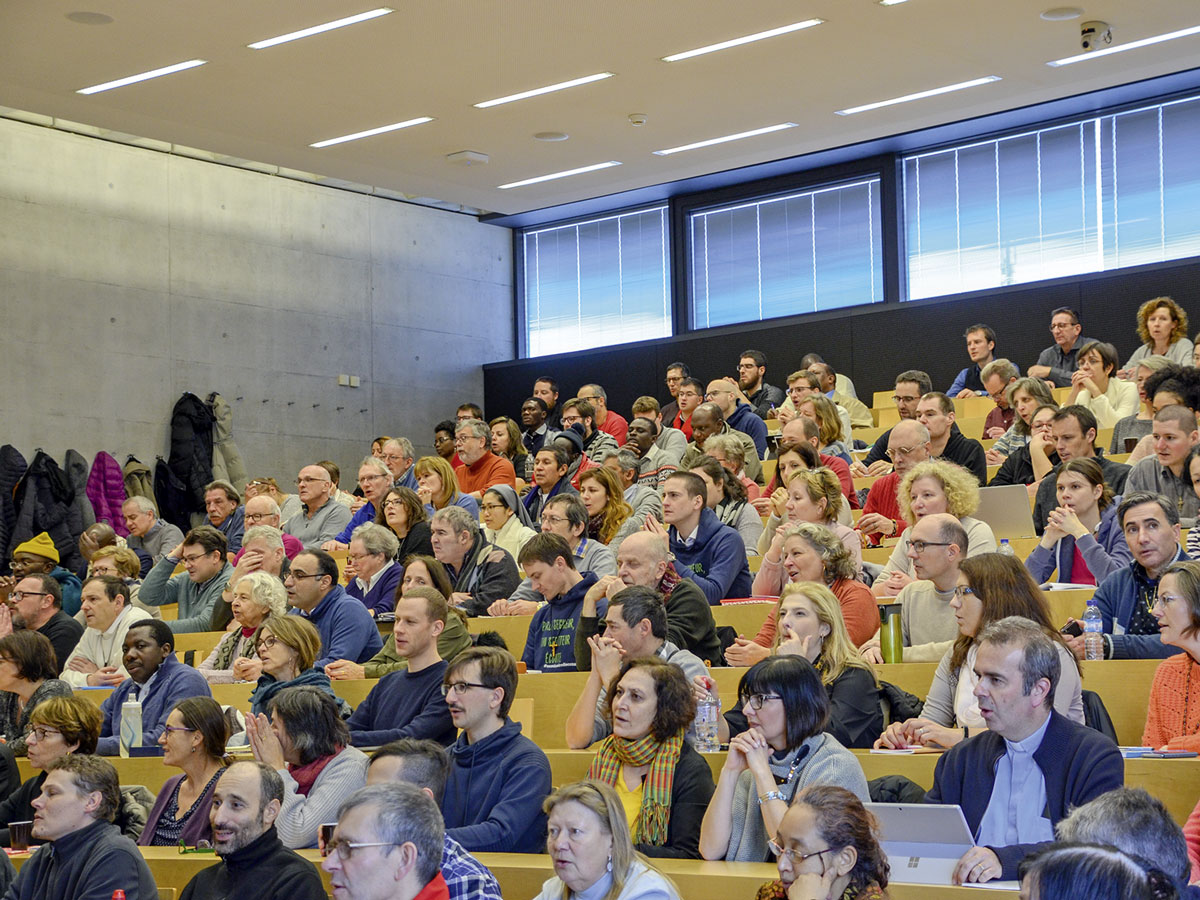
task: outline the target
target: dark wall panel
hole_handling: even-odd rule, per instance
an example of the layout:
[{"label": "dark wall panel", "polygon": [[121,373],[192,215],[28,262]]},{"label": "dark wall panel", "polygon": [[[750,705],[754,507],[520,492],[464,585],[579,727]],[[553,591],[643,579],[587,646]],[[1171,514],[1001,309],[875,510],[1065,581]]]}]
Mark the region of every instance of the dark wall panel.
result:
[{"label": "dark wall panel", "polygon": [[1114,342],[1123,361],[1137,346],[1135,312],[1140,303],[1154,296],[1171,295],[1192,314],[1191,332],[1200,329],[1200,259],[1060,280],[1035,285],[912,303],[883,305],[712,330],[630,345],[484,366],[486,415],[517,414],[537,375],[546,373],[558,378],[564,399],[583,383],[594,381],[605,386],[611,407],[627,416],[634,398],[646,393],[665,399],[665,365],[676,359],[686,362],[701,380],[736,374],[737,353],[751,346],[768,354],[768,382],[782,387],[806,351],[820,352],[832,365],[853,377],[860,397],[869,405],[873,391],[891,389],[895,373],[913,367],[930,373],[936,389],[945,390],[967,361],[962,333],[967,326],[981,321],[997,331],[997,353],[1014,360],[1022,369],[1034,363],[1039,352],[1050,344],[1049,312],[1058,305],[1079,308],[1086,335]]}]

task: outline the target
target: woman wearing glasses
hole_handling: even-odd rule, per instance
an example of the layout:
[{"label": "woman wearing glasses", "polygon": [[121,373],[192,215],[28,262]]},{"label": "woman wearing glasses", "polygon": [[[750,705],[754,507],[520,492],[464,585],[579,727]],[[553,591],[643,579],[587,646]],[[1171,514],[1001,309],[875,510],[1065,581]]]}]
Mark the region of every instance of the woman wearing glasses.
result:
[{"label": "woman wearing glasses", "polygon": [[262,672],[250,697],[252,715],[267,714],[271,701],[285,688],[309,686],[324,692],[334,699],[344,719],[352,712],[346,701],[334,694],[328,674],[313,665],[320,650],[320,637],[315,627],[306,619],[292,615],[272,616],[262,624],[258,634],[256,649]]},{"label": "woman wearing glasses", "polygon": [[169,778],[159,792],[138,842],[141,846],[176,846],[182,841],[189,847],[198,846],[200,841],[212,842],[212,830],[209,817],[213,791],[222,772],[233,760],[225,754],[228,726],[220,705],[210,697],[192,697],[179,701],[167,717],[165,728],[157,741],[164,751],[163,764],[181,769],[183,774]]},{"label": "woman wearing glasses", "polygon": [[416,492],[407,487],[392,487],[385,495],[375,518],[375,524],[387,526],[400,542],[393,559],[399,563],[412,554],[432,554],[431,535],[427,512]]},{"label": "woman wearing glasses", "polygon": [[537,533],[533,528],[528,512],[520,501],[515,490],[507,485],[495,485],[485,491],[480,506],[481,522],[487,541],[503,548],[515,559],[519,557],[520,550]]},{"label": "woman wearing glasses", "polygon": [[1043,593],[1018,560],[995,552],[964,560],[960,565],[958,585],[950,602],[958,624],[959,635],[938,666],[920,717],[892,723],[876,743],[877,747],[896,749],[921,746],[949,748],[968,737],[988,729],[973,691],[979,683],[974,667],[978,646],[977,639],[990,623],[1015,615],[1034,621],[1055,643],[1061,663],[1061,675],[1055,689],[1054,709],[1071,720],[1083,725],[1084,716],[1079,665],[1052,621]]},{"label": "woman wearing glasses", "polygon": [[29,718],[29,730],[26,736],[29,765],[40,772],[24,782],[0,804],[0,844],[9,845],[8,826],[9,822],[32,821],[35,811],[31,804],[40,794],[47,774],[45,769],[58,758],[72,753],[95,754],[102,721],[99,707],[94,703],[79,696],[71,695],[48,699],[34,707]]},{"label": "woman wearing glasses", "polygon": [[263,671],[261,663],[257,658],[257,645],[261,628],[269,616],[285,616],[287,609],[287,594],[278,578],[262,570],[244,575],[233,589],[232,614],[239,627],[225,635],[205,660],[199,665],[198,670],[210,684],[256,681]]},{"label": "woman wearing glasses", "polygon": [[841,786],[862,800],[869,800],[868,786],[861,766],[851,752],[825,731],[830,712],[829,696],[815,667],[801,655],[774,656],[751,667],[738,683],[738,698],[749,728],[731,739],[729,749],[716,789],[703,820],[699,847],[703,858],[761,862],[769,859],[767,842],[778,830],[783,816],[798,791],[811,784]]},{"label": "woman wearing glasses", "polygon": [[659,872],[634,846],[622,801],[610,785],[596,780],[587,780],[563,786],[546,798],[543,808],[548,815],[546,850],[553,862],[555,876],[545,882],[535,900],[574,900],[585,897],[606,900],[679,900],[679,894],[671,881]]},{"label": "woman wearing glasses", "polygon": [[858,798],[845,790],[834,786],[811,786],[800,792],[782,820],[775,837],[768,845],[776,857],[780,879],[762,886],[755,900],[785,900],[798,897],[822,900],[884,900],[889,877],[889,863],[880,845],[877,823]]},{"label": "woman wearing glasses", "polygon": [[605,711],[612,724],[612,733],[601,742],[587,775],[615,788],[638,852],[655,857],[697,858],[701,821],[714,791],[711,770],[706,760],[683,739],[696,711],[688,680],[679,667],[655,658],[627,659],[609,686]]},{"label": "woman wearing glasses", "polygon": [[26,733],[31,712],[42,702],[51,698],[69,696],[72,692],[71,685],[57,677],[58,672],[53,645],[44,634],[22,628],[0,639],[0,732],[14,756],[24,756],[26,752]]},{"label": "woman wearing glasses", "polygon": [[1170,565],[1161,577],[1156,600],[1150,611],[1159,622],[1161,643],[1180,648],[1184,652],[1168,657],[1157,668],[1151,688],[1143,740],[1144,745],[1171,750],[1200,751],[1200,716],[1196,711],[1200,706],[1200,683],[1197,692],[1197,700],[1193,703],[1190,697],[1190,685],[1200,680],[1200,562],[1182,561]]}]

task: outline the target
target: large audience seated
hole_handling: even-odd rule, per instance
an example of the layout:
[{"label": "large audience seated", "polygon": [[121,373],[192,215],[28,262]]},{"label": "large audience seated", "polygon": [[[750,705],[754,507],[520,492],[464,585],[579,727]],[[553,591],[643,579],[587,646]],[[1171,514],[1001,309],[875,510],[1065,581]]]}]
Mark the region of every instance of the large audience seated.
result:
[{"label": "large audience seated", "polygon": [[[377,437],[344,492],[332,460],[303,464],[288,496],[274,478],[200,480],[205,508],[182,527],[161,518],[152,497],[129,495],[117,523],[99,522],[60,547],[49,533],[21,536],[0,591],[0,844],[32,825],[33,856],[18,854],[12,897],[153,896],[157,848],[212,846],[215,862],[168,883],[187,900],[247,895],[296,900],[337,895],[500,900],[509,854],[542,854],[542,897],[679,898],[662,858],[775,864],[778,879],[755,868],[760,897],[881,897],[906,878],[864,802],[916,797],[960,806],[976,844],[956,862],[954,884],[1020,880],[1031,896],[1188,896],[1200,874],[1200,795],[1185,829],[1176,786],[1200,790],[1193,760],[1141,791],[1111,737],[1117,732],[1145,745],[1126,752],[1200,753],[1200,702],[1189,695],[1200,655],[1200,426],[1200,377],[1183,307],[1160,296],[1137,311],[1138,348],[1126,361],[1066,306],[1050,312],[1051,347],[1014,348],[983,323],[965,329],[966,364],[948,386],[916,368],[882,376],[895,390],[868,407],[845,374],[814,353],[771,370],[787,392],[768,383],[767,356],[751,348],[717,366],[667,365],[667,397],[619,398],[600,385],[539,376],[518,409],[488,411],[468,400],[433,428],[430,456],[405,437]],[[981,486],[1025,485],[1032,527],[1026,534],[979,511]],[[867,778],[917,770],[878,751],[936,754],[921,783]],[[716,698],[719,754],[704,754],[697,713]],[[1100,614],[1102,659],[1090,658],[1083,633],[1085,598]],[[164,774],[138,791],[125,777],[157,751]]]}]

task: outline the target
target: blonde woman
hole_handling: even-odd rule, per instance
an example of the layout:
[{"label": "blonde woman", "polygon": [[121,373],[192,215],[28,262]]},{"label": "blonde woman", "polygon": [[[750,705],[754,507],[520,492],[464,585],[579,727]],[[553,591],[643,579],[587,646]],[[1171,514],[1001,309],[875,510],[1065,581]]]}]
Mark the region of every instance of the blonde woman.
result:
[{"label": "blonde woman", "polygon": [[[979,505],[979,484],[971,473],[957,465],[939,460],[930,460],[916,465],[903,477],[898,490],[898,498],[903,518],[912,526],[919,519],[931,514],[946,513],[957,518],[968,535],[968,558],[997,550],[997,542],[989,524],[971,517]],[[909,555],[911,527],[903,532],[888,561],[872,587],[875,596],[896,596],[904,586],[915,580],[913,562]]]},{"label": "blonde woman", "polygon": [[849,436],[845,434],[842,422],[834,403],[822,394],[810,394],[797,405],[797,413],[816,422],[819,429],[820,453],[840,458],[848,464],[852,461],[847,443]]},{"label": "blonde woman", "polygon": [[453,468],[446,460],[438,456],[425,456],[416,461],[413,472],[418,482],[418,494],[430,517],[436,511],[451,505],[461,506],[478,520],[479,516],[478,503],[474,498],[459,491]]},{"label": "blonde woman", "polygon": [[784,504],[787,520],[771,532],[763,531],[758,540],[759,551],[764,557],[764,568],[768,561],[773,565],[778,565],[782,549],[783,530],[789,525],[801,522],[810,522],[825,526],[843,542],[854,563],[856,578],[862,567],[862,539],[854,529],[840,523],[839,517],[845,501],[838,478],[829,468],[823,466],[812,469],[798,469],[792,472],[787,483],[788,496]]},{"label": "blonde woman", "polygon": [[204,661],[199,665],[198,670],[210,684],[232,683],[238,680],[255,680],[259,673],[245,663],[257,659],[256,646],[260,629],[269,616],[285,616],[287,609],[287,593],[279,579],[263,571],[256,571],[241,577],[233,590],[232,610],[233,618],[239,627],[227,633]]}]

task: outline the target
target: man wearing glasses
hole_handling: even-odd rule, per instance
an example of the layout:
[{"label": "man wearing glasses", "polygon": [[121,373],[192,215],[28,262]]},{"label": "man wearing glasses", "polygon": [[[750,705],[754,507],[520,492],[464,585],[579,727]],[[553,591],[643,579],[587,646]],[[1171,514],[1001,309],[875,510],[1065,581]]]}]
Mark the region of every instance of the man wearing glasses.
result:
[{"label": "man wearing glasses", "polygon": [[450,750],[450,764],[441,806],[449,836],[471,853],[484,852],[543,853],[547,820],[541,805],[552,789],[551,769],[545,753],[522,732],[522,726],[508,718],[518,682],[516,660],[507,650],[494,647],[473,647],[462,652],[446,671],[442,689],[454,726],[462,731]]},{"label": "man wearing glasses", "polygon": [[673,428],[680,430],[689,441],[693,440],[692,427],[692,414],[703,401],[704,397],[704,385],[697,378],[686,377],[680,382],[676,395],[676,402],[677,408],[673,418],[668,420]]},{"label": "man wearing glasses", "polygon": [[55,652],[59,673],[81,638],[84,628],[79,622],[61,610],[61,589],[56,579],[44,572],[21,579],[9,595],[5,604],[0,604],[0,637],[4,637],[16,630],[24,629],[38,632],[50,640]]},{"label": "man wearing glasses", "polygon": [[[233,572],[233,568],[226,560],[227,542],[224,534],[210,525],[202,525],[189,531],[181,544],[173,549],[150,570],[139,592],[139,601],[150,606],[178,603],[178,619],[168,623],[175,634],[210,630],[212,613]],[[182,562],[187,572],[172,577],[173,570]]]},{"label": "man wearing glasses", "polygon": [[288,594],[288,602],[316,627],[321,639],[320,657],[313,663],[318,669],[341,658],[361,663],[374,656],[384,646],[375,621],[362,603],[347,594],[338,583],[339,575],[337,563],[326,551],[308,550],[296,557],[282,581]]},{"label": "man wearing glasses", "polygon": [[301,469],[296,480],[297,492],[304,508],[285,523],[282,530],[300,540],[307,549],[319,548],[323,542],[335,539],[350,522],[351,514],[349,509],[332,498],[334,488],[330,473],[320,465],[310,465]]},{"label": "man wearing glasses", "polygon": [[[404,437],[390,438],[383,446],[381,450],[381,458],[388,470],[394,487],[407,487],[415,491],[419,488],[413,471],[415,451],[410,440]],[[364,494],[366,489],[364,485]]]},{"label": "man wearing glasses", "polygon": [[[923,396],[932,391],[932,383],[928,374],[919,370],[908,370],[896,376],[893,400],[896,406],[900,420],[914,420],[918,419],[917,406]],[[878,438],[862,462],[856,461],[851,466],[852,475],[856,477],[877,476],[887,474],[892,468],[892,464],[887,455],[891,430],[889,429]]]},{"label": "man wearing glasses", "polygon": [[679,412],[677,397],[679,389],[683,381],[691,374],[687,365],[681,362],[671,362],[666,369],[665,383],[672,399],[661,407],[662,420],[671,423]]},{"label": "man wearing glasses", "polygon": [[1052,311],[1050,330],[1055,343],[1041,352],[1035,365],[1029,367],[1027,374],[1032,377],[1040,378],[1046,381],[1053,387],[1069,387],[1072,382],[1072,376],[1076,369],[1078,349],[1093,340],[1089,338],[1081,337],[1082,330],[1078,314],[1068,307],[1060,307]]},{"label": "man wearing glasses", "polygon": [[515,468],[507,458],[492,453],[490,449],[491,433],[488,424],[480,419],[467,419],[457,423],[455,435],[456,451],[463,465],[455,469],[455,475],[461,492],[481,501],[484,493],[490,487],[501,484],[516,488]]},{"label": "man wearing glasses", "polygon": [[931,458],[929,431],[919,421],[905,420],[893,427],[889,433],[887,457],[892,463],[893,471],[877,480],[871,487],[856,529],[877,545],[882,538],[897,536],[905,530],[907,523],[900,510],[898,495],[899,485],[905,474],[915,465]]},{"label": "man wearing glasses", "polygon": [[440,871],[445,832],[442,816],[435,802],[417,786],[401,783],[387,783],[364,787],[352,794],[341,807],[333,838],[326,846],[322,868],[329,873],[334,896],[342,900],[373,900],[384,897],[394,900],[446,900],[449,896],[447,884]]},{"label": "man wearing glasses", "polygon": [[607,396],[605,390],[598,384],[586,384],[579,389],[576,399],[589,402],[594,410],[594,423],[596,428],[612,436],[615,440],[618,446],[624,446],[629,422],[617,412],[607,409]]},{"label": "man wearing glasses", "polygon": [[583,429],[583,451],[593,460],[599,460],[605,451],[618,449],[616,441],[611,435],[594,427],[595,409],[589,401],[577,398],[572,398],[564,403],[562,409],[562,425],[565,430],[578,422]]},{"label": "man wearing glasses", "polygon": [[383,460],[369,455],[362,462],[358,471],[358,483],[366,500],[353,515],[347,525],[332,539],[324,542],[320,548],[326,551],[343,550],[347,549],[354,531],[361,525],[375,522],[377,512],[383,499],[393,482],[393,474],[387,463],[389,451],[394,456],[397,452],[396,448],[390,448],[385,445]]},{"label": "man wearing glasses", "polygon": [[312,863],[282,844],[274,824],[280,810],[284,794],[282,779],[276,771],[258,761],[240,761],[225,769],[214,788],[209,817],[213,835],[213,849],[222,862],[199,871],[188,883],[180,896],[186,900],[222,900],[233,897],[253,897],[257,900],[326,900],[327,896],[320,877]]},{"label": "man wearing glasses", "polygon": [[347,721],[353,745],[376,746],[404,738],[429,739],[448,746],[455,738],[455,729],[442,694],[442,686],[447,664],[438,654],[438,638],[444,629],[449,610],[446,600],[437,590],[427,587],[411,587],[396,602],[393,635],[398,656],[408,660],[408,667],[384,675]]}]

